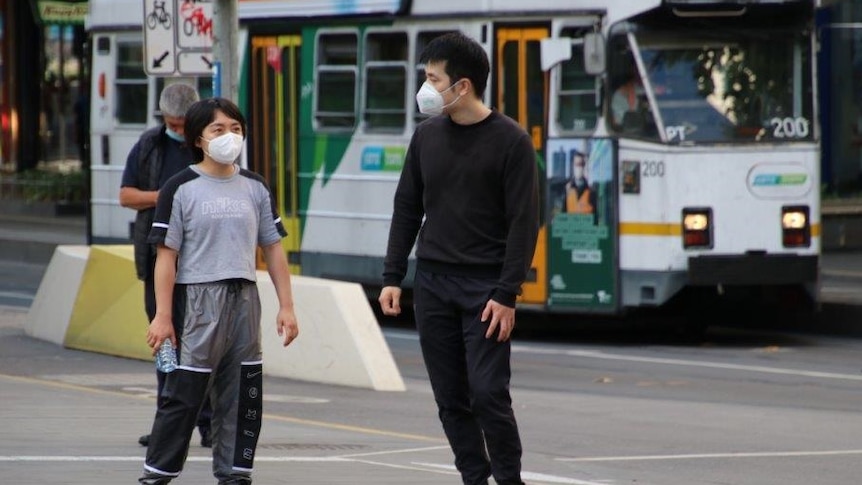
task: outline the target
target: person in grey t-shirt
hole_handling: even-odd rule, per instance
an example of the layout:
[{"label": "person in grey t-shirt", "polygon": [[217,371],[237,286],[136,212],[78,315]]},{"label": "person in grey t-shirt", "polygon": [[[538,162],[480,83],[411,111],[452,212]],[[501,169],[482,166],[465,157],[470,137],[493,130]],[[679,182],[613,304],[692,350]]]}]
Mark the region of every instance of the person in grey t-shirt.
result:
[{"label": "person in grey t-shirt", "polygon": [[[280,303],[275,326],[286,347],[298,336],[287,259],[279,241],[286,234],[270,191],[263,178],[234,164],[242,150],[247,122],[237,106],[224,98],[211,98],[194,103],[186,114],[185,136],[197,163],[172,177],[160,191],[149,242],[158,246],[155,273],[156,313],[149,327],[147,342],[155,353],[167,338],[178,349],[178,368],[167,376],[163,399],[159,402],[140,483],[152,485],[167,483],[181,474],[199,406],[209,391],[213,409],[213,472],[219,483],[250,484],[254,457],[261,426],[262,412],[262,361],[260,326],[261,306],[256,284],[256,247],[261,246]],[[178,340],[171,324],[171,316],[184,328]]]}]

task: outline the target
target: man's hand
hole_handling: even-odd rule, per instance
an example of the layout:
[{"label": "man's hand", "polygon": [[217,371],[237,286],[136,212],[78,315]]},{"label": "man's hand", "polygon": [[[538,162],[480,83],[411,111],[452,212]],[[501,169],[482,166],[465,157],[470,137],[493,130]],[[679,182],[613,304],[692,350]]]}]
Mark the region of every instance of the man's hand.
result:
[{"label": "man's hand", "polygon": [[497,339],[498,342],[503,342],[509,339],[515,324],[515,308],[506,306],[491,299],[486,304],[481,316],[481,322],[488,322],[490,317],[490,320],[485,337],[489,339],[493,337],[494,332],[499,328]]},{"label": "man's hand", "polygon": [[391,316],[396,316],[401,313],[400,300],[402,292],[401,288],[396,286],[387,286],[382,288],[379,298],[379,302],[384,315]]},{"label": "man's hand", "polygon": [[297,320],[294,311],[288,308],[283,308],[278,311],[276,325],[278,335],[283,338],[283,346],[286,347],[296,339],[299,332]]},{"label": "man's hand", "polygon": [[147,338],[147,344],[151,347],[154,357],[164,341],[169,339],[175,348],[177,348],[177,343],[171,316],[157,313],[148,327]]}]

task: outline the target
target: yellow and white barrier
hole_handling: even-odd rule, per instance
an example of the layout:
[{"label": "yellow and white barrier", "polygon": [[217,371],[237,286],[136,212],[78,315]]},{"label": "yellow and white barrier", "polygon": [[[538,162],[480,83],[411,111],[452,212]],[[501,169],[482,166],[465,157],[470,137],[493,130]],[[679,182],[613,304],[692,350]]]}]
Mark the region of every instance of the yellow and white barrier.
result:
[{"label": "yellow and white barrier", "polygon": [[[362,288],[357,284],[298,276],[291,277],[296,312],[300,327],[300,337],[285,349],[275,329],[278,302],[273,284],[265,270],[257,274],[262,307],[262,334],[265,375],[388,391],[404,391],[405,386]],[[76,349],[146,360],[153,359],[145,340],[147,322],[143,304],[143,285],[135,276],[132,246],[57,246],[27,317],[25,328],[28,335]]]}]

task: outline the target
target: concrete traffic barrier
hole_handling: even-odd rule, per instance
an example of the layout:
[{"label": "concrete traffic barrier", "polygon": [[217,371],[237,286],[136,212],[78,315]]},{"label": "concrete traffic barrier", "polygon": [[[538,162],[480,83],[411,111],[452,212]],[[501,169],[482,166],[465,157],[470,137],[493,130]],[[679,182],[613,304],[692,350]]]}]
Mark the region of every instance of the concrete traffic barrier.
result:
[{"label": "concrete traffic barrier", "polygon": [[55,249],[27,315],[25,323],[25,333],[30,336],[63,346],[69,321],[77,296],[78,290],[85,268],[89,254],[89,246],[59,246]]},{"label": "concrete traffic barrier", "polygon": [[93,245],[90,251],[85,270],[79,286],[78,295],[69,322],[64,342],[65,347],[137,359],[152,359],[152,351],[146,343],[147,319],[143,302],[143,282],[137,279],[134,268],[133,249],[131,245]]},{"label": "concrete traffic barrier", "polygon": [[367,388],[384,391],[404,391],[406,388],[363,290],[359,284],[292,275],[292,288],[300,336],[285,349],[275,327],[278,304],[274,286],[266,272],[258,271],[258,283],[262,306],[262,334],[265,374],[296,379]]},{"label": "concrete traffic barrier", "polygon": [[[262,307],[261,325],[265,375],[388,391],[404,391],[405,386],[362,288],[358,284],[292,275],[292,288],[300,331],[299,339],[284,349],[274,327],[279,304],[274,287],[266,271],[257,271]],[[28,335],[72,348],[151,361],[151,353],[145,342],[146,317],[144,312],[142,283],[135,277],[132,247],[128,245],[57,246],[26,319],[25,330]]]}]

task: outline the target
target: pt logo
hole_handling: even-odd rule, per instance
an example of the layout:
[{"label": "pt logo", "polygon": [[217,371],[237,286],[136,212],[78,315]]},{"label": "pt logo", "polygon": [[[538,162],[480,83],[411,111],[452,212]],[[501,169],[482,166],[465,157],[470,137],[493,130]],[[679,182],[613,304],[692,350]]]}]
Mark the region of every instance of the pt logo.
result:
[{"label": "pt logo", "polygon": [[247,411],[245,417],[246,420],[255,421],[257,420],[257,410],[253,409],[247,409]]},{"label": "pt logo", "polygon": [[252,460],[254,453],[252,449],[250,448],[244,448],[243,451],[242,455],[244,459],[248,460]]},{"label": "pt logo", "polygon": [[249,388],[248,393],[249,397],[253,399],[257,398],[258,394],[258,388],[254,387],[250,387],[252,388]]}]

